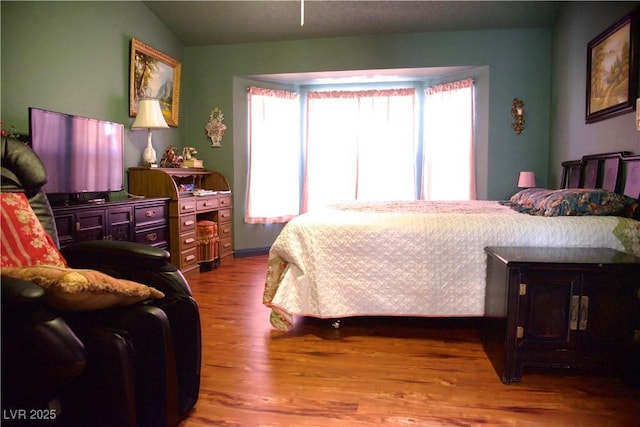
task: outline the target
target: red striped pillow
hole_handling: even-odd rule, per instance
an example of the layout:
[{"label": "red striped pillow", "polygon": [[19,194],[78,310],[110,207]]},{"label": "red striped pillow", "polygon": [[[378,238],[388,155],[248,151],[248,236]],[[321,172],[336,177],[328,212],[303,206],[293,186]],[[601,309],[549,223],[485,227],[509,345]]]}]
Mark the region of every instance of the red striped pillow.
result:
[{"label": "red striped pillow", "polygon": [[1,193],[1,242],[0,267],[23,267],[41,265],[49,265],[61,267],[67,267],[66,261],[58,250],[49,234],[45,231],[31,207],[24,193]]}]

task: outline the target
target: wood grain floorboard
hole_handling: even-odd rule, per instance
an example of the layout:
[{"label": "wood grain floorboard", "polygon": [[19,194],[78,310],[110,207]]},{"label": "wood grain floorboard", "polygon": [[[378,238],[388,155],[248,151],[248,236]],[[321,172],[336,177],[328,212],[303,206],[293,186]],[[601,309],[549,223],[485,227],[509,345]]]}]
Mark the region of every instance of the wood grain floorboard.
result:
[{"label": "wood grain floorboard", "polygon": [[525,370],[522,382],[506,386],[501,383],[481,343],[478,321],[474,319],[344,318],[341,329],[334,329],[328,320],[297,318],[294,329],[286,332],[274,330],[269,322],[269,310],[261,304],[267,261],[266,255],[236,259],[207,273],[188,273],[187,278],[201,310],[203,349],[201,390],[198,404],[180,427],[221,426],[538,426],[630,426],[640,426],[640,389],[626,384],[620,378],[555,370]]}]

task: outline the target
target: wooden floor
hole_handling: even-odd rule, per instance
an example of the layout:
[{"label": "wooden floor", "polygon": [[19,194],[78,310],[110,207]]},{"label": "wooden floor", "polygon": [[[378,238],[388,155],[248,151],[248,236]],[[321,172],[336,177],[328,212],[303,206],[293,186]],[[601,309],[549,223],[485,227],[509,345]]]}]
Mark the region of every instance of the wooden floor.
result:
[{"label": "wooden floor", "polygon": [[300,318],[291,332],[274,331],[269,322],[269,311],[261,302],[266,266],[266,256],[237,259],[210,272],[187,276],[201,311],[203,342],[202,380],[199,401],[189,418],[182,423],[182,427],[211,426],[537,426],[640,426],[640,389],[629,386],[615,377],[570,374],[565,371],[526,371],[522,382],[507,386],[501,383],[482,346],[476,321],[465,319],[345,319],[340,329],[334,329],[328,321]]}]

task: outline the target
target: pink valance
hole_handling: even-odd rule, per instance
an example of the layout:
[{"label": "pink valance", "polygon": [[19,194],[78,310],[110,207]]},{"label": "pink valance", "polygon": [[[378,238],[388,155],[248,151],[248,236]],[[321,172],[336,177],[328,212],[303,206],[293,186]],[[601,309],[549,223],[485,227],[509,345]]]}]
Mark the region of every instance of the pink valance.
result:
[{"label": "pink valance", "polygon": [[473,79],[470,78],[468,79],[440,84],[426,88],[425,91],[426,94],[432,94],[467,88],[473,87]]}]

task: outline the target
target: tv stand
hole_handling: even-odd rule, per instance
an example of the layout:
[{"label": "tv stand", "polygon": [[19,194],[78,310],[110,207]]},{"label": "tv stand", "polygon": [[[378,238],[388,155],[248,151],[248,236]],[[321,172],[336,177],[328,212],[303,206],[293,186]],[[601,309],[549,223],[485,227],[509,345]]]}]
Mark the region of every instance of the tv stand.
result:
[{"label": "tv stand", "polygon": [[93,199],[65,205],[56,205],[52,207],[61,248],[71,243],[90,240],[111,240],[130,241],[142,243],[167,250],[169,246],[168,237],[168,198],[145,198],[143,199],[130,199],[110,201],[106,199]]},{"label": "tv stand", "polygon": [[53,207],[69,206],[73,206],[104,203],[110,200],[109,197],[109,193],[97,192],[99,193],[86,193],[56,194],[48,194],[48,196],[50,203]]}]

